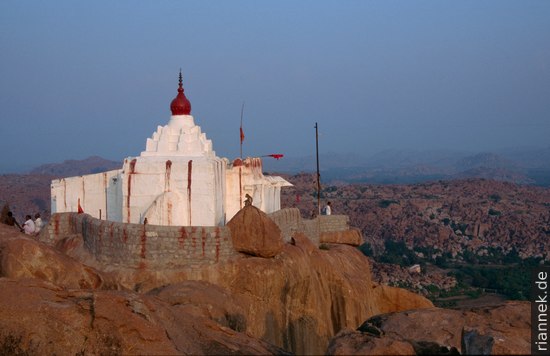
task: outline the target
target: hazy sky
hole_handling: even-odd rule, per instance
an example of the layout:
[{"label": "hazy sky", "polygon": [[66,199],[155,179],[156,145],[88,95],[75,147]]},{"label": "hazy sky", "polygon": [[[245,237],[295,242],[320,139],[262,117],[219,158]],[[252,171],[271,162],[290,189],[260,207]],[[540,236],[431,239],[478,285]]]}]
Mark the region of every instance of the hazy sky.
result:
[{"label": "hazy sky", "polygon": [[212,141],[219,157],[238,157],[240,109],[244,100],[245,155],[280,153],[293,157],[315,153],[315,122],[320,123],[320,151],[373,153],[387,149],[440,149],[485,150],[514,146],[548,146],[550,139],[550,1],[160,1],[25,1],[5,0],[0,2],[0,92],[1,148],[0,172],[16,171],[41,164],[98,155],[113,160],[139,155],[157,125],[165,125],[170,117],[169,103],[176,95],[179,68],[183,71],[185,92],[191,103],[195,121]]}]

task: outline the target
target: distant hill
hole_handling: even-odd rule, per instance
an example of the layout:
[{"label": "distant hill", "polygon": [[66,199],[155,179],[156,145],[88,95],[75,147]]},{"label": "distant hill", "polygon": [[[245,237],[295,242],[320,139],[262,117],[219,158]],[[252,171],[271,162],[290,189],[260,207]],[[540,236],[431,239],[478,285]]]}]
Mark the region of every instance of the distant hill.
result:
[{"label": "distant hill", "polygon": [[84,175],[89,174],[98,173],[121,168],[123,163],[107,160],[97,156],[92,156],[82,160],[67,160],[61,163],[53,163],[45,164],[35,168],[28,173],[30,174],[54,176],[59,178]]},{"label": "distant hill", "polygon": [[43,175],[29,174],[25,175],[19,174],[9,174],[5,175],[0,175],[0,210],[7,204],[19,223],[23,220],[24,216],[28,214],[32,216],[39,212],[42,216],[43,220],[48,220],[50,217],[50,184],[53,177],[48,175]]},{"label": "distant hill", "polygon": [[[324,153],[320,155],[320,165],[322,181],[329,182],[392,184],[404,184],[428,181],[479,178],[491,179],[522,184],[528,184],[544,186],[550,186],[550,147],[541,149],[530,148],[499,150],[501,151],[475,153],[462,151],[440,150],[412,151],[386,150],[369,156],[358,153],[347,154],[331,153]],[[293,174],[301,172],[314,172],[316,168],[316,161],[314,156],[286,157],[279,161],[264,160],[264,168],[267,171]]]},{"label": "distant hill", "polygon": [[42,165],[33,169],[27,174],[8,174],[0,175],[0,209],[7,203],[19,222],[27,214],[33,215],[39,212],[44,220],[50,219],[50,186],[52,179],[98,173],[115,169],[121,168],[122,164],[121,162],[110,161],[97,156],[93,156],[82,160],[67,160],[62,163],[54,163]]}]

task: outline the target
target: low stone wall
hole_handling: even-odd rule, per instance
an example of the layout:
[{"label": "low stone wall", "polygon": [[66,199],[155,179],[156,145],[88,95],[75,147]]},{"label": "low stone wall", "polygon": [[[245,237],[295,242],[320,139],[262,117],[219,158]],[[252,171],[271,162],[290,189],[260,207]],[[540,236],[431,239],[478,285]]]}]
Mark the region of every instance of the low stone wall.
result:
[{"label": "low stone wall", "polygon": [[[115,266],[134,268],[152,267],[161,268],[183,268],[203,266],[225,261],[239,254],[233,247],[230,229],[226,226],[218,227],[192,227],[133,224],[115,222],[96,219],[87,214],[67,213],[57,213],[52,216],[49,223],[39,236],[40,240],[51,245],[68,236],[78,234],[83,237],[86,249],[99,261]],[[295,232],[302,232],[312,240],[315,244],[319,245],[321,233],[336,232],[349,230],[349,218],[343,215],[320,216],[312,220],[302,219],[298,208],[280,210],[268,215],[278,226],[281,230],[285,241],[289,241]]]},{"label": "low stone wall", "polygon": [[285,241],[290,241],[290,239],[295,232],[304,232],[305,228],[299,209],[295,208],[285,208],[287,209],[282,209],[273,213],[268,214],[269,218],[275,222],[281,231]]},{"label": "low stone wall", "polygon": [[349,217],[346,215],[322,215],[315,218],[319,220],[320,228],[320,233],[329,232],[336,232],[350,229],[349,228]]},{"label": "low stone wall", "polygon": [[286,208],[268,215],[279,227],[283,233],[283,236],[287,242],[294,232],[302,232],[316,244],[319,245],[320,241],[320,237],[322,233],[331,232],[336,232],[349,230],[349,217],[346,215],[321,215],[313,219],[303,219],[298,208]]},{"label": "low stone wall", "polygon": [[134,268],[152,267],[171,268],[202,266],[224,261],[238,254],[233,248],[230,230],[226,227],[184,227],[131,224],[114,222],[96,219],[86,214],[66,213],[54,214],[44,232],[40,236],[41,240],[53,245],[59,240],[70,235],[79,234],[83,236],[86,249],[96,257],[99,261],[113,265]]}]

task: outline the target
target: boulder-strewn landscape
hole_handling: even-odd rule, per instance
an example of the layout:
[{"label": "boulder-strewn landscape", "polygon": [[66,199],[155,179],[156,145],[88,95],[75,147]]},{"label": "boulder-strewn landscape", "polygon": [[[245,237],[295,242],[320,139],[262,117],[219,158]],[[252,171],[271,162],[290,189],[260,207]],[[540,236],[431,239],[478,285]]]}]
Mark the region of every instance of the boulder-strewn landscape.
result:
[{"label": "boulder-strewn landscape", "polygon": [[[383,252],[385,239],[401,240],[409,247],[433,248],[434,259],[438,254],[449,253],[455,257],[468,251],[481,256],[489,254],[491,249],[496,249],[505,254],[513,250],[523,257],[540,257],[550,260],[550,247],[546,242],[550,232],[550,189],[482,179],[428,182],[410,185],[372,185],[364,184],[324,185],[322,192],[323,202],[331,200],[335,213],[349,215],[351,224],[361,230],[365,239],[377,253]],[[313,187],[314,177],[311,173],[287,177],[296,186],[283,191],[282,205],[298,207],[304,216],[309,216],[316,206]],[[298,203],[296,195],[300,196]]]},{"label": "boulder-strewn landscape", "polygon": [[[0,225],[0,309],[3,317],[0,323],[2,350],[8,352],[79,354],[284,354],[290,352],[301,354],[320,354],[328,352],[332,354],[399,353],[412,354],[410,345],[423,340],[456,348],[462,326],[467,326],[496,337],[495,351],[510,353],[528,353],[529,322],[524,304],[505,304],[506,312],[496,321],[489,312],[461,312],[433,308],[428,300],[405,290],[376,284],[371,281],[368,259],[355,248],[346,245],[332,244],[324,249],[317,248],[304,235],[296,234],[291,244],[284,244],[281,252],[272,259],[243,255],[224,265],[216,265],[196,271],[155,270],[129,271],[93,262],[72,236],[66,238],[72,242],[60,241],[55,248],[22,234],[12,227]],[[362,331],[350,332],[380,314],[386,314],[377,325],[384,336],[360,336],[363,340],[359,346],[356,335],[363,335]],[[453,329],[443,336],[433,319],[452,325]],[[431,312],[398,312],[428,307]],[[430,333],[427,339],[420,330]]]},{"label": "boulder-strewn landscape", "polygon": [[[0,270],[1,348],[9,353],[114,354],[286,354],[410,354],[436,350],[461,351],[464,329],[493,338],[492,353],[529,354],[529,323],[528,302],[510,302],[494,305],[505,298],[488,299],[486,305],[450,309],[434,308],[429,300],[398,286],[429,296],[430,287],[449,291],[462,283],[444,268],[448,261],[466,266],[487,262],[499,264],[526,260],[542,263],[549,258],[546,238],[550,232],[550,193],[548,189],[480,179],[400,185],[335,184],[323,186],[323,203],[330,199],[335,214],[349,214],[353,241],[361,234],[364,242],[360,249],[342,243],[334,236],[317,246],[304,235],[296,232],[287,243],[277,239],[280,233],[267,219],[251,232],[245,227],[263,217],[251,212],[235,220],[231,232],[240,236],[235,247],[241,253],[230,261],[190,270],[125,269],[100,263],[86,250],[81,235],[67,236],[52,246],[22,234],[14,228],[0,224]],[[48,220],[49,176],[21,175],[0,176],[1,201],[9,204],[19,220],[23,214],[39,211]],[[295,186],[283,191],[282,207],[297,207],[307,219],[317,210],[313,174],[298,174],[287,178]],[[421,260],[421,274],[409,265]],[[268,239],[257,246],[259,233]],[[444,328],[433,319],[450,326]]]}]

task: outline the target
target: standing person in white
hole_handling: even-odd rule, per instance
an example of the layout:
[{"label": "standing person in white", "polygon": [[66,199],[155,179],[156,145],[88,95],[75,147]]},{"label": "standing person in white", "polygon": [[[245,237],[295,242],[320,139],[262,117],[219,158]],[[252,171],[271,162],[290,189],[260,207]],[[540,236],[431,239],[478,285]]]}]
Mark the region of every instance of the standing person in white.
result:
[{"label": "standing person in white", "polygon": [[331,215],[332,211],[331,210],[331,203],[332,202],[328,201],[326,206],[322,209],[322,215]]},{"label": "standing person in white", "polygon": [[41,218],[39,213],[36,213],[35,216],[34,225],[35,223],[35,229],[34,231],[35,235],[38,235],[44,225],[44,224]]}]

